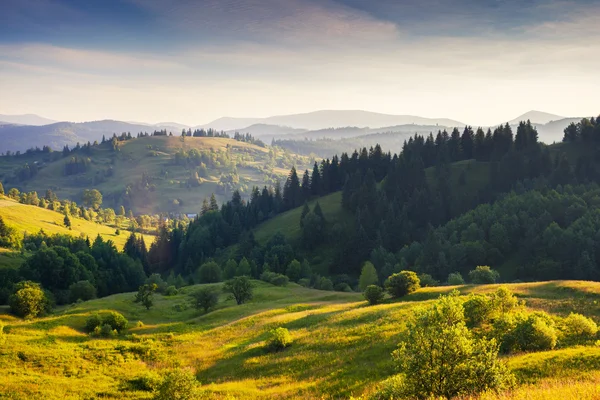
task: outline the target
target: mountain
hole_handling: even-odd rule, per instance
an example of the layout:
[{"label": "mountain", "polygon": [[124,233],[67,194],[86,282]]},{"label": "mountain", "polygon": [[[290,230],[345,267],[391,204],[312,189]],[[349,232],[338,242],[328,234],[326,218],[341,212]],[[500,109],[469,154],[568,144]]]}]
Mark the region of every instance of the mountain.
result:
[{"label": "mountain", "polygon": [[228,134],[233,135],[235,132],[244,133],[242,134],[249,133],[254,136],[263,138],[266,137],[275,137],[291,135],[297,135],[308,131],[304,130],[306,129],[293,128],[285,126],[274,125],[264,124],[255,124],[241,129],[235,129],[227,131]]},{"label": "mountain", "polygon": [[0,121],[13,124],[24,125],[29,125],[38,126],[51,124],[57,122],[57,121],[42,117],[34,114],[12,115],[4,115],[0,114]]},{"label": "mountain", "polygon": [[563,138],[564,134],[564,130],[569,124],[573,123],[577,123],[581,121],[581,118],[564,118],[544,124],[534,124],[538,132],[538,137],[540,141],[550,145],[554,142],[561,142]]},{"label": "mountain", "polygon": [[546,124],[552,121],[556,121],[560,120],[565,119],[565,117],[557,115],[539,111],[532,110],[508,122],[510,125],[517,124],[521,121],[525,121],[529,120],[533,123],[538,124]]},{"label": "mountain", "polygon": [[425,125],[438,125],[450,127],[466,125],[461,122],[445,118],[429,118],[407,115],[393,115],[357,110],[323,110],[307,113],[275,116],[264,118],[221,118],[202,126],[206,128],[210,127],[219,130],[241,130],[250,125],[259,124],[276,125],[309,130],[316,130],[330,128],[355,127],[363,128],[367,127],[378,128],[387,126],[416,124]]},{"label": "mountain", "polygon": [[157,127],[111,120],[103,120],[81,123],[61,122],[40,126],[18,125],[0,125],[0,153],[8,151],[14,152],[18,151],[22,152],[30,148],[48,146],[55,150],[60,150],[66,145],[72,146],[79,142],[83,144],[88,142],[101,141],[102,137],[110,138],[114,133],[119,134],[129,131],[133,136],[140,132],[153,132],[154,130],[165,129],[175,135],[179,136],[182,128],[166,126]]}]

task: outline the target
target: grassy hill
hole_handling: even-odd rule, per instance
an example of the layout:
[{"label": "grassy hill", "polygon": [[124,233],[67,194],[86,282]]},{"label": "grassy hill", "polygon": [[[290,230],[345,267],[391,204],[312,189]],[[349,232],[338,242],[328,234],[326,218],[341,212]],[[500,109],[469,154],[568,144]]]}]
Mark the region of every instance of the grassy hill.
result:
[{"label": "grassy hill", "polygon": [[[65,163],[72,157],[62,158],[56,161],[46,162],[43,155],[26,155],[19,157],[0,157],[0,177],[5,183],[5,188],[16,187],[22,191],[34,190],[42,194],[50,187],[59,197],[80,201],[83,189],[95,188],[101,191],[105,198],[105,206],[120,205],[128,185],[137,185],[143,189],[130,191],[131,207],[135,213],[154,213],[165,212],[196,213],[200,211],[202,200],[215,192],[219,201],[229,200],[234,189],[239,189],[246,194],[255,186],[271,185],[277,179],[284,179],[293,165],[302,170],[311,166],[308,157],[299,156],[280,150],[261,147],[232,139],[205,137],[185,137],[154,136],[119,142],[119,151],[115,152],[107,145],[92,148],[91,154],[78,153],[78,157],[89,157],[91,162],[86,173],[68,176],[64,174]],[[200,184],[189,187],[188,180],[197,170],[196,166],[175,165],[175,154],[182,150],[189,152],[192,148],[209,154],[215,165],[207,165],[206,172],[200,171]],[[43,166],[35,177],[27,181],[6,183],[20,166],[36,163]]]},{"label": "grassy hill", "polygon": [[[148,311],[133,302],[133,293],[121,294],[58,309],[53,315],[35,321],[23,321],[0,313],[0,321],[5,324],[4,344],[0,349],[0,393],[16,399],[40,397],[47,399],[111,398],[148,399],[152,394],[140,389],[142,379],[172,367],[188,367],[194,369],[209,398],[311,398],[344,398],[369,394],[375,390],[379,382],[393,374],[394,369],[390,354],[396,347],[407,319],[414,308],[456,288],[463,294],[491,292],[497,285],[424,288],[398,302],[368,307],[359,294],[318,291],[291,284],[287,287],[276,287],[257,281],[254,300],[239,307],[223,296],[217,310],[205,315],[187,306],[188,294],[197,287],[186,287],[173,297],[157,296],[154,308]],[[569,348],[507,356],[505,360],[521,385],[513,392],[482,396],[483,399],[596,399],[600,379],[600,347]],[[573,281],[557,281],[507,285],[532,310],[540,310],[561,315],[578,312],[599,320],[600,283]],[[85,319],[95,311],[121,311],[129,321],[129,334],[112,339],[93,338],[83,333]],[[268,353],[263,350],[269,330],[280,326],[288,328],[295,342],[290,348],[278,353]]]},{"label": "grassy hill", "polygon": [[[99,234],[106,240],[112,240],[119,249],[122,249],[130,233],[123,230],[117,236],[114,228],[88,221],[83,219],[71,217],[72,228],[70,230],[64,226],[64,214],[34,206],[21,204],[15,201],[4,198],[0,198],[0,216],[2,216],[6,224],[15,228],[22,233],[37,233],[42,229],[48,234],[54,234],[56,233],[70,235],[77,237],[83,234],[92,240]],[[144,235],[147,244],[150,245],[154,239],[152,235]],[[8,256],[2,257],[2,253],[0,253],[0,265],[4,264],[3,260]]]}]

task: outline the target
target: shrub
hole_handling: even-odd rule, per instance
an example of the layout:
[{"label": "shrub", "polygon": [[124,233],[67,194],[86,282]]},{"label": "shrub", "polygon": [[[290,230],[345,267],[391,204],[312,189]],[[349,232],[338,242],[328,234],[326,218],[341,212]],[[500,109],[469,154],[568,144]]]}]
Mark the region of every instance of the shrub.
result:
[{"label": "shrub", "polygon": [[339,283],[334,286],[334,290],[340,292],[352,292],[352,289],[347,283],[343,282],[341,283]]},{"label": "shrub", "polygon": [[316,289],[328,291],[332,291],[333,289],[333,283],[330,279],[323,277],[321,277],[317,282],[315,286]]},{"label": "shrub", "polygon": [[500,286],[491,296],[491,298],[495,312],[505,314],[515,310],[522,305],[521,304],[514,294],[505,286]]},{"label": "shrub", "polygon": [[270,331],[270,338],[267,345],[270,350],[275,351],[280,351],[290,346],[293,341],[288,329],[281,327]]},{"label": "shrub", "polygon": [[492,301],[488,296],[479,294],[471,294],[463,304],[466,323],[470,328],[476,327],[489,320],[493,311],[493,305]]},{"label": "shrub", "polygon": [[157,374],[153,373],[146,373],[146,374],[133,378],[128,381],[129,386],[132,390],[153,392],[157,390],[160,386],[161,380]]},{"label": "shrub", "polygon": [[435,280],[430,274],[423,273],[418,275],[420,282],[421,287],[432,287],[439,286],[439,281]]},{"label": "shrub", "polygon": [[160,293],[164,293],[169,285],[162,279],[161,274],[155,273],[151,275],[146,279],[145,284],[149,285],[156,284],[157,286],[156,292]]},{"label": "shrub", "polygon": [[16,283],[14,292],[9,299],[9,305],[12,313],[20,317],[27,319],[31,319],[49,312],[51,307],[50,302],[46,294],[41,288],[39,284],[29,281],[24,281],[17,284]]},{"label": "shrub", "polygon": [[492,284],[496,282],[499,278],[499,273],[488,266],[477,266],[476,269],[469,272],[469,278],[472,283],[477,284]]},{"label": "shrub", "polygon": [[465,283],[463,278],[461,274],[458,272],[453,272],[455,273],[450,273],[447,280],[448,285],[462,285]]},{"label": "shrub", "polygon": [[174,370],[167,373],[164,378],[158,389],[158,391],[154,397],[154,400],[190,400],[198,398],[198,389],[199,383],[191,371],[187,370]]},{"label": "shrub", "polygon": [[121,333],[127,329],[128,324],[128,320],[121,314],[113,311],[106,315],[102,319],[102,323],[110,325],[111,327],[119,333]]},{"label": "shrub", "polygon": [[139,287],[138,293],[136,295],[134,301],[136,303],[141,303],[148,311],[153,305],[153,297],[154,293],[157,289],[157,285],[153,283],[154,284],[145,284]]},{"label": "shrub", "polygon": [[91,333],[98,327],[102,325],[102,319],[98,313],[95,313],[86,319],[85,326],[84,328],[86,332]]},{"label": "shrub", "polygon": [[178,294],[178,292],[177,288],[173,285],[169,286],[168,286],[164,292],[164,296],[173,296],[177,294]]},{"label": "shrub", "polygon": [[373,285],[379,285],[379,280],[376,268],[371,262],[367,261],[362,267],[361,272],[359,279],[359,289],[364,292],[368,286]]},{"label": "shrub", "polygon": [[110,337],[115,336],[118,334],[117,330],[112,328],[113,327],[109,324],[105,323],[100,328],[100,330],[99,335],[105,337]]},{"label": "shrub", "polygon": [[303,278],[298,281],[298,284],[304,287],[310,287],[310,279],[307,278]]},{"label": "shrub", "polygon": [[513,351],[536,351],[551,350],[556,346],[557,340],[557,334],[552,320],[547,314],[539,312],[528,315],[528,318],[518,323],[513,332],[510,334],[513,338]]},{"label": "shrub", "polygon": [[222,278],[221,269],[217,263],[213,261],[204,263],[200,266],[197,273],[199,282],[202,283],[215,283],[220,282]]},{"label": "shrub", "polygon": [[192,305],[197,309],[202,309],[206,314],[212,309],[218,304],[219,296],[218,290],[213,287],[204,287],[191,294],[192,300]]},{"label": "shrub", "polygon": [[280,274],[275,273],[270,271],[266,271],[261,274],[260,279],[268,283],[270,283],[276,286],[285,286],[289,283],[289,279],[288,276]]},{"label": "shrub", "polygon": [[69,290],[70,301],[75,302],[79,300],[85,301],[90,300],[96,298],[96,288],[89,281],[85,280],[83,281],[79,281],[70,285]]},{"label": "shrub", "polygon": [[384,298],[385,294],[383,288],[380,287],[376,285],[369,285],[365,290],[363,294],[364,297],[368,302],[371,305],[379,304]]},{"label": "shrub", "polygon": [[253,286],[249,278],[245,276],[237,277],[230,280],[226,281],[223,287],[223,291],[232,295],[238,305],[240,305],[250,300],[253,296]]},{"label": "shrub", "polygon": [[562,332],[567,343],[578,344],[584,343],[594,338],[598,332],[598,328],[595,322],[591,319],[579,314],[572,313],[562,321]]},{"label": "shrub", "polygon": [[393,357],[403,375],[404,381],[402,391],[402,397],[421,399],[441,397],[445,398],[466,397],[487,391],[501,390],[513,384],[514,379],[506,367],[498,358],[498,347],[495,341],[475,337],[465,324],[462,302],[456,292],[448,296],[443,296],[430,307],[416,310],[413,320],[408,322],[406,332],[398,349],[393,353]]},{"label": "shrub", "polygon": [[302,264],[298,261],[294,259],[290,263],[287,267],[286,270],[285,274],[291,281],[296,282],[301,278],[302,272]]},{"label": "shrub", "polygon": [[385,287],[389,294],[393,297],[397,298],[402,297],[411,293],[419,289],[420,287],[420,282],[418,277],[416,273],[412,271],[400,271],[402,272],[393,274],[387,279],[385,283]]}]

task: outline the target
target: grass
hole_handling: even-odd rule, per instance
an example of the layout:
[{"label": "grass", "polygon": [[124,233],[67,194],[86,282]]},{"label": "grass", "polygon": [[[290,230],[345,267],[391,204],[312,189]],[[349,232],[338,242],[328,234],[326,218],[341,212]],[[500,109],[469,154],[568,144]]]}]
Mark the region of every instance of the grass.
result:
[{"label": "grass", "polygon": [[[22,321],[1,313],[0,319],[6,326],[5,343],[0,349],[0,392],[16,398],[44,397],[49,399],[102,398],[151,398],[150,393],[134,389],[131,379],[172,367],[192,367],[207,394],[216,398],[345,398],[364,395],[374,391],[380,381],[395,373],[390,355],[413,309],[457,288],[463,294],[474,292],[483,293],[495,290],[496,285],[424,288],[398,302],[389,301],[380,305],[367,307],[360,294],[319,291],[291,284],[287,287],[277,287],[256,281],[255,299],[239,307],[223,293],[217,309],[205,315],[188,306],[188,296],[197,286],[183,288],[179,294],[171,297],[156,296],[155,306],[149,311],[132,302],[133,293],[115,295],[58,309],[53,315],[35,321]],[[562,389],[567,391],[569,398],[595,398],[600,380],[600,347],[575,347],[551,351],[510,356],[505,359],[522,385],[511,392],[498,395],[484,395],[483,399],[530,398],[557,398]],[[582,310],[597,321],[600,317],[596,301],[600,296],[600,283],[569,281],[514,284],[508,286],[532,309],[560,313]],[[83,331],[85,319],[96,311],[117,310],[130,320],[129,334],[112,339],[101,339],[88,336]],[[291,347],[281,352],[269,353],[264,350],[269,330],[280,326],[289,329],[294,341]]]},{"label": "grass", "polygon": [[[106,240],[112,240],[119,249],[122,249],[129,235],[129,232],[122,230],[120,235],[116,235],[116,229],[82,219],[71,217],[72,228],[70,230],[64,226],[64,215],[54,211],[29,205],[25,205],[5,198],[0,198],[0,216],[2,216],[6,224],[15,228],[21,233],[37,233],[42,229],[48,234],[54,234],[56,233],[69,235],[77,237],[81,235],[88,236],[92,241],[99,234]],[[149,235],[144,235],[147,244],[150,245],[154,238]],[[2,257],[2,253],[0,253],[0,267],[7,261],[7,256]]]},{"label": "grass", "polygon": [[[57,161],[45,163],[33,179],[19,184],[5,184],[6,190],[14,186],[23,191],[36,191],[42,196],[49,187],[61,198],[67,198],[80,202],[82,190],[86,188],[95,188],[106,194],[124,191],[128,185],[140,181],[144,174],[150,178],[156,189],[134,199],[132,208],[135,214],[153,214],[161,212],[199,213],[204,198],[209,198],[214,192],[219,202],[229,200],[232,193],[223,191],[218,185],[220,175],[231,173],[231,168],[221,165],[211,168],[199,187],[189,188],[185,185],[193,170],[174,164],[174,156],[181,149],[188,151],[192,149],[203,151],[227,152],[240,178],[239,187],[246,188],[248,194],[253,186],[261,187],[268,184],[267,178],[263,170],[269,163],[269,149],[231,139],[204,137],[186,137],[184,141],[178,136],[155,136],[120,142],[120,149],[117,154],[107,147],[94,148],[90,155],[84,155],[91,160],[90,168],[86,173],[75,176],[64,176],[64,165],[67,160],[62,158]],[[301,170],[310,166],[309,158],[279,151],[275,158],[275,165],[269,172],[285,179],[293,163]],[[24,164],[43,161],[43,156],[27,156],[12,158],[0,157],[0,179],[11,176],[14,170]],[[112,175],[100,182],[91,179],[109,169],[113,170]],[[176,198],[180,205],[172,203]]]}]

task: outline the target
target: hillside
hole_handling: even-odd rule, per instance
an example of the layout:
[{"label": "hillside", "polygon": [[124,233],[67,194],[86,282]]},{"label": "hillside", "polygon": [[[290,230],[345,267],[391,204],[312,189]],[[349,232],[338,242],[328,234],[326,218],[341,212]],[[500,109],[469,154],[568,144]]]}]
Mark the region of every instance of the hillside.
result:
[{"label": "hillside", "polygon": [[12,115],[8,115],[0,114],[0,121],[12,124],[21,125],[25,125],[38,126],[52,124],[57,122],[57,121],[43,117],[34,114]]},{"label": "hillside", "polygon": [[[72,229],[70,230],[64,226],[64,215],[60,213],[46,209],[29,205],[25,205],[5,198],[0,198],[0,216],[2,216],[6,224],[15,228],[21,233],[37,233],[42,229],[48,234],[56,234],[56,233],[78,237],[82,235],[87,236],[92,240],[99,234],[106,240],[112,240],[119,249],[122,249],[130,233],[122,229],[120,235],[116,235],[114,228],[92,222],[78,218],[71,217]],[[155,238],[150,235],[144,235],[146,243],[150,245]],[[5,263],[9,263],[10,260],[3,260],[0,252],[0,266]]]},{"label": "hillside", "polygon": [[[77,123],[69,122],[55,122],[43,124],[21,125],[14,125],[0,126],[0,137],[4,138],[0,144],[0,154],[9,151],[13,153],[19,151],[23,152],[30,148],[48,146],[55,150],[60,150],[66,145],[72,147],[77,143],[100,141],[103,136],[110,137],[114,134],[120,134],[124,132],[129,132],[133,135],[142,132],[150,133],[157,129],[164,129],[175,134],[181,134],[181,128],[174,126],[159,126],[110,120]],[[4,121],[1,117],[0,121]]]},{"label": "hillside", "polygon": [[[156,213],[163,212],[186,213],[199,213],[203,199],[215,193],[219,202],[230,199],[232,192],[238,188],[247,197],[253,186],[270,186],[287,175],[293,164],[302,169],[312,166],[308,158],[231,139],[207,137],[153,136],[119,142],[118,151],[113,151],[109,143],[91,149],[89,154],[73,154],[81,158],[89,158],[87,170],[83,173],[65,176],[65,164],[71,157],[45,162],[51,155],[36,154],[17,157],[0,157],[0,176],[6,188],[15,187],[22,191],[34,190],[43,193],[50,187],[61,198],[67,198],[79,201],[83,189],[96,188],[104,194],[104,206],[115,207],[122,204],[136,213]],[[31,179],[22,182],[11,178],[17,168],[22,167],[25,163],[42,165],[39,172]]]},{"label": "hillside", "polygon": [[[265,399],[276,398],[343,398],[371,394],[381,381],[395,373],[390,353],[397,347],[399,336],[413,310],[442,294],[457,288],[461,294],[492,292],[498,285],[423,288],[397,302],[387,301],[383,304],[367,308],[359,293],[339,293],[307,289],[291,283],[286,287],[277,287],[257,281],[254,300],[238,307],[223,294],[217,310],[205,315],[187,306],[187,295],[198,287],[185,287],[177,295],[169,297],[157,296],[155,306],[148,311],[132,301],[134,293],[125,293],[61,308],[49,317],[26,322],[0,313],[0,320],[5,326],[4,344],[0,353],[0,370],[7,372],[0,381],[0,391],[12,398],[74,399],[99,397],[112,398],[147,399],[151,397],[144,382],[171,367],[192,367],[207,394],[213,398]],[[515,392],[485,395],[481,399],[593,399],[600,379],[600,350],[593,345],[511,355],[503,358],[516,376],[518,386]],[[563,316],[571,312],[579,312],[598,320],[599,283],[574,281],[557,281],[507,285],[527,306],[528,311],[544,311]],[[120,311],[129,321],[128,334],[112,339],[92,338],[83,332],[85,319],[95,311]],[[294,341],[291,347],[279,353],[268,353],[263,350],[269,330],[280,326],[288,328]]]}]

